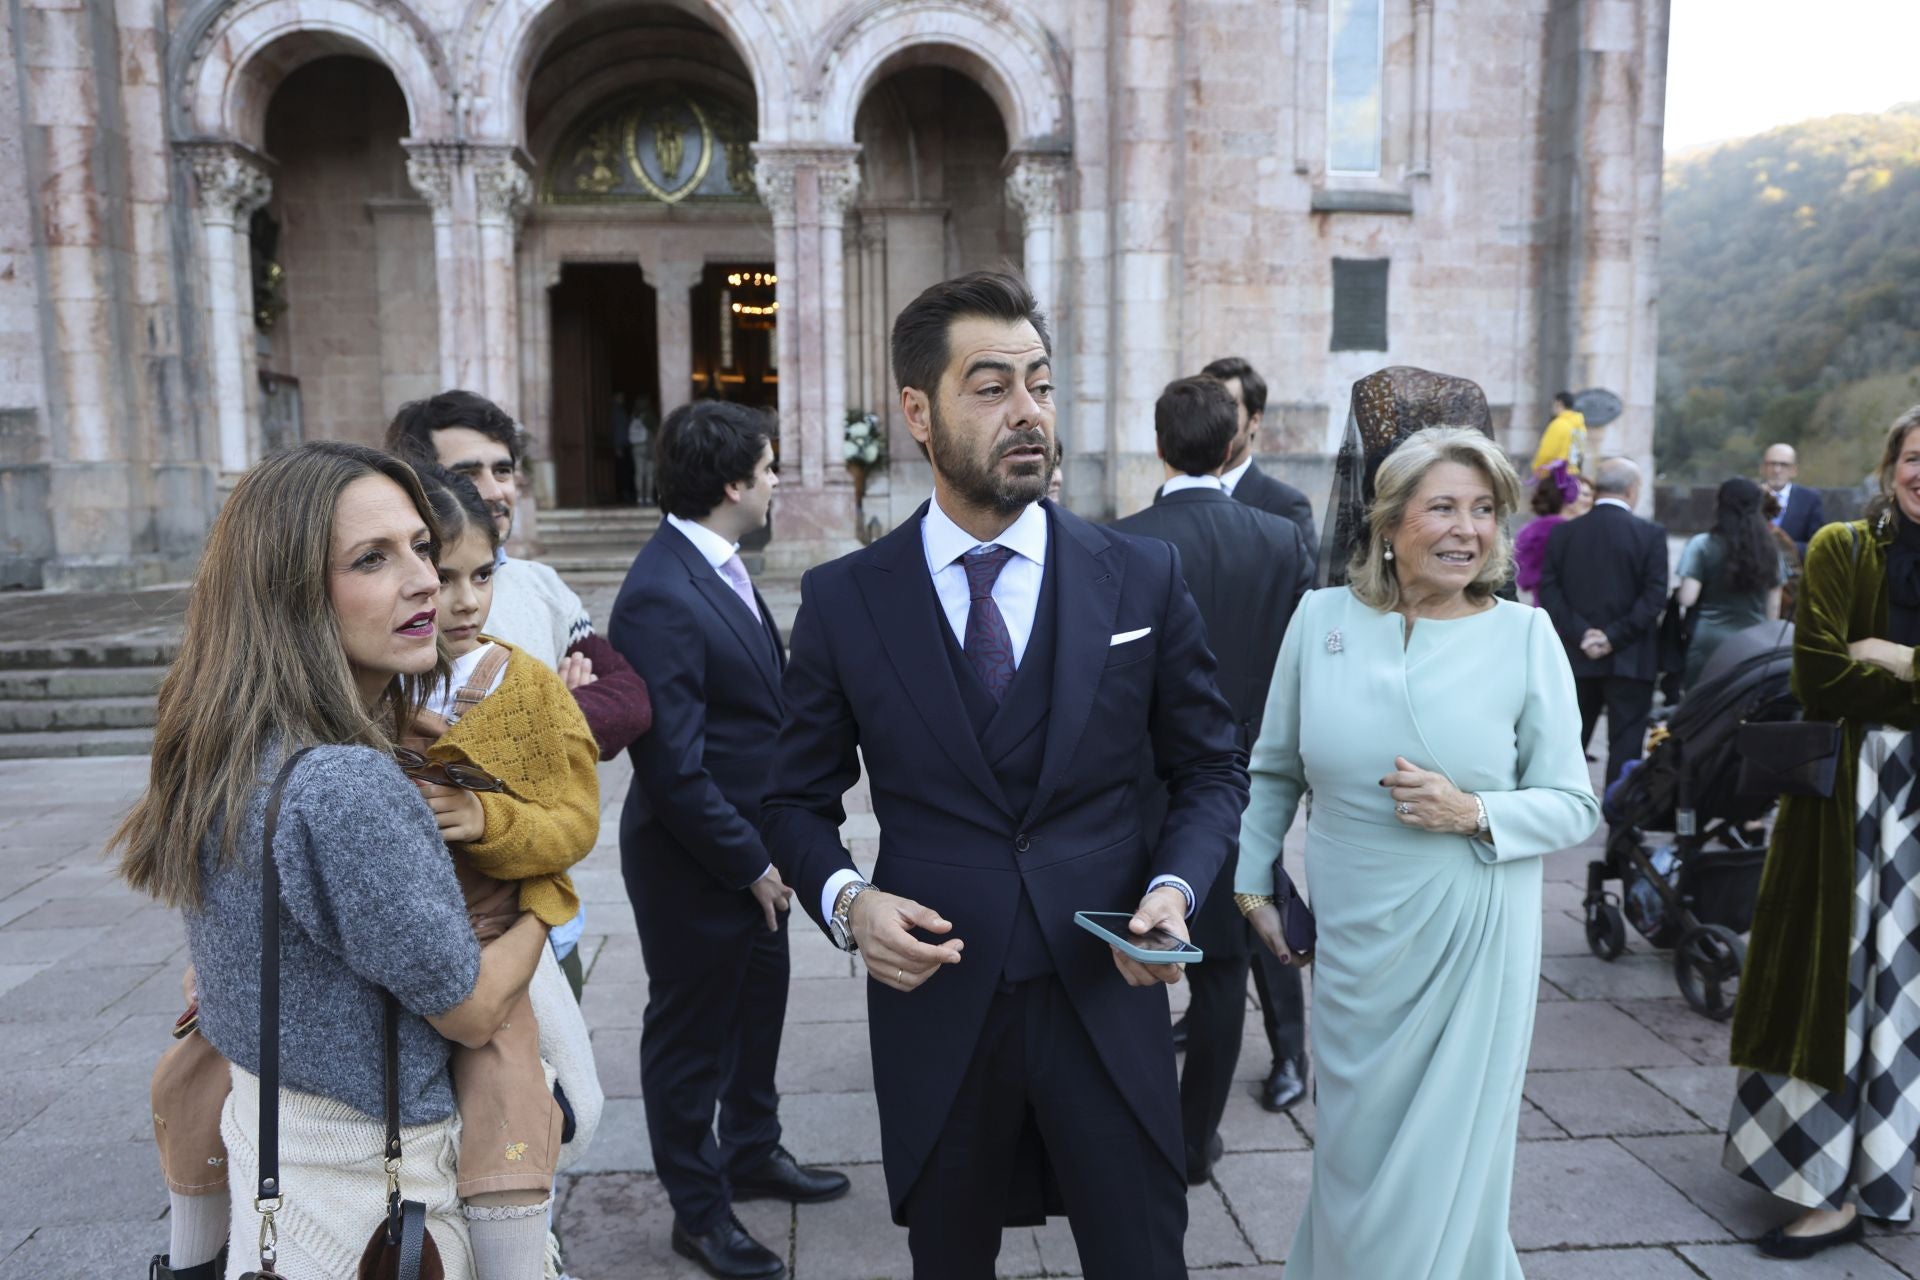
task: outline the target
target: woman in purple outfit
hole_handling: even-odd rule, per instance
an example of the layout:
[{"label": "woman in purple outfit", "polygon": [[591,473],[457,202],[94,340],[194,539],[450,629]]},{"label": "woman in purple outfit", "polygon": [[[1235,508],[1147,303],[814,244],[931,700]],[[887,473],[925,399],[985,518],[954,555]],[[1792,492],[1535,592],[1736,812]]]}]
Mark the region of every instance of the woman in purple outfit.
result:
[{"label": "woman in purple outfit", "polygon": [[1536,518],[1518,531],[1514,541],[1515,583],[1534,604],[1542,570],[1548,537],[1554,527],[1570,518],[1565,510],[1579,499],[1579,479],[1560,461],[1556,461],[1539,480],[1532,495],[1531,506]]}]

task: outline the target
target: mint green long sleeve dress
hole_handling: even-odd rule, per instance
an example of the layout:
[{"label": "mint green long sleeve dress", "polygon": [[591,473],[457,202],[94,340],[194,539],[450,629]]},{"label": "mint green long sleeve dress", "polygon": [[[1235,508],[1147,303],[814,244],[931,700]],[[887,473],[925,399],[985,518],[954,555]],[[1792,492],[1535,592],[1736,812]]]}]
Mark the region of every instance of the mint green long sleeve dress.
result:
[{"label": "mint green long sleeve dress", "polygon": [[[1310,1197],[1286,1267],[1288,1280],[1521,1280],[1508,1222],[1517,1122],[1534,1018],[1541,949],[1542,855],[1585,840],[1600,819],[1579,737],[1580,719],[1568,660],[1545,612],[1501,600],[1486,612],[1456,620],[1408,623],[1399,614],[1372,610],[1341,586],[1306,595],[1285,638],[1252,761],[1252,798],[1243,820],[1236,892],[1271,892],[1274,860],[1302,798],[1310,790],[1305,892],[1318,922],[1311,1029],[1316,1070],[1316,1143]],[[1400,823],[1382,779],[1399,755],[1484,800],[1492,838],[1428,833]]]}]

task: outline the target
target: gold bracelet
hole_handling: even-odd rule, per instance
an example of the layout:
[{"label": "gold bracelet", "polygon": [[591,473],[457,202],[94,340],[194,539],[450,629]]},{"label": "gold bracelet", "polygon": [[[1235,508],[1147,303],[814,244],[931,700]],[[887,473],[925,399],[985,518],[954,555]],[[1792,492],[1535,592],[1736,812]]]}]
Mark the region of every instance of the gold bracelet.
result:
[{"label": "gold bracelet", "polygon": [[1267,894],[1233,893],[1232,897],[1234,904],[1243,916],[1249,916],[1259,908],[1273,905],[1276,901],[1273,895]]}]

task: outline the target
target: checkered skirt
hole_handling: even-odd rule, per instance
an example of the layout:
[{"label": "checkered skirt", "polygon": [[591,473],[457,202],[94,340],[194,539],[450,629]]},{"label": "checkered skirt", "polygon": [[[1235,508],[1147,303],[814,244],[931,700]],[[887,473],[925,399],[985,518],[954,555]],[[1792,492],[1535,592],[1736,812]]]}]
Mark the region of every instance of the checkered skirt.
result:
[{"label": "checkered skirt", "polygon": [[1916,1139],[1920,1137],[1920,786],[1920,755],[1910,732],[1880,729],[1865,734],[1858,767],[1855,916],[1850,957],[1844,1088],[1834,1093],[1795,1078],[1752,1071],[1739,1073],[1723,1167],[1775,1195],[1808,1208],[1840,1209],[1852,1197],[1867,1216],[1898,1222],[1911,1219]]}]

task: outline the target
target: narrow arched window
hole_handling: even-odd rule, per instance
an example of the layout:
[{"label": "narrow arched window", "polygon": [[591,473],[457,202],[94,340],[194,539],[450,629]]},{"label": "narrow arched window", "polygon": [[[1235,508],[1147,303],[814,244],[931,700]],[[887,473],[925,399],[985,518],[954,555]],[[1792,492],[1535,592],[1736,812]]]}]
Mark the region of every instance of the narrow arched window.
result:
[{"label": "narrow arched window", "polygon": [[1328,172],[1337,175],[1376,176],[1381,170],[1383,100],[1384,0],[1328,0]]}]

